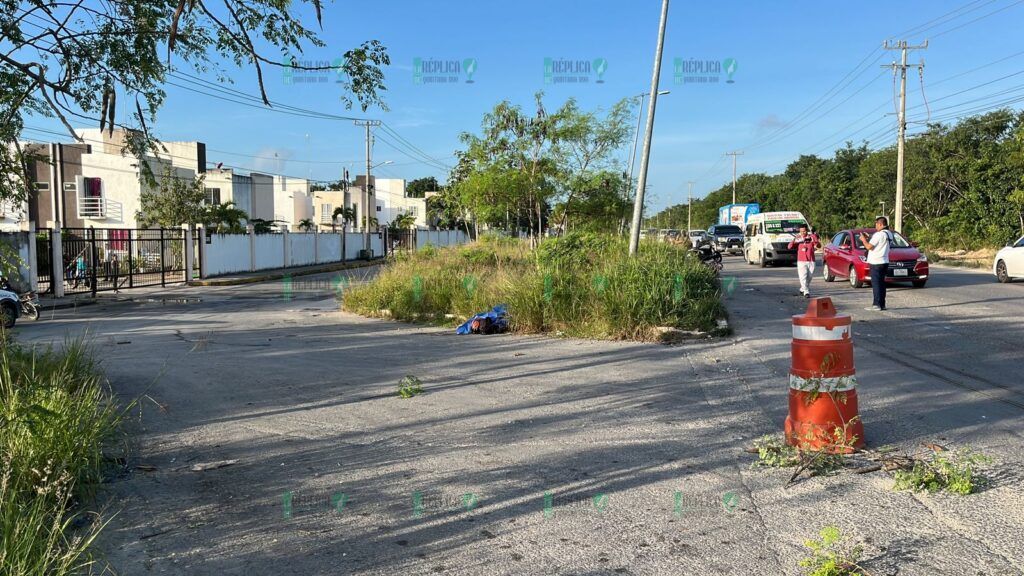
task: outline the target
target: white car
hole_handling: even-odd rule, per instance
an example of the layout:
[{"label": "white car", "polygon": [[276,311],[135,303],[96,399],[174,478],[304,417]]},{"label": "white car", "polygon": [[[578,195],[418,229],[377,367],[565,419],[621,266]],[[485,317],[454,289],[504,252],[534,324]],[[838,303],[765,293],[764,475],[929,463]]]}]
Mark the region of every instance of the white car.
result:
[{"label": "white car", "polygon": [[1024,277],[1024,237],[1021,237],[1014,243],[1003,248],[996,254],[993,265],[993,272],[1000,283],[1001,282],[1006,283],[1017,277]]},{"label": "white car", "polygon": [[12,328],[20,314],[20,305],[18,295],[13,292],[4,290],[0,290],[0,324],[5,329]]},{"label": "white car", "polygon": [[707,239],[707,235],[706,231],[702,230],[691,230],[687,232],[692,247],[696,247],[702,242]]}]

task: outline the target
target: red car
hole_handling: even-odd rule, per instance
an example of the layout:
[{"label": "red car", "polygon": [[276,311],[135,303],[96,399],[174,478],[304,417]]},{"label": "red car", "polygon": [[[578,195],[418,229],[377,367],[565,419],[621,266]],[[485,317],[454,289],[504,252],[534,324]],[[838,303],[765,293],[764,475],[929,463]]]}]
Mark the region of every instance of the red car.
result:
[{"label": "red car", "polygon": [[[832,282],[838,277],[847,278],[853,288],[859,288],[870,283],[870,270],[867,261],[867,251],[860,239],[860,234],[865,232],[869,237],[876,231],[872,228],[864,228],[841,231],[823,248],[823,277],[826,282]],[[930,274],[927,258],[916,246],[897,232],[893,231],[894,241],[890,249],[890,264],[886,279],[887,283],[909,282],[916,288],[924,287]]]}]

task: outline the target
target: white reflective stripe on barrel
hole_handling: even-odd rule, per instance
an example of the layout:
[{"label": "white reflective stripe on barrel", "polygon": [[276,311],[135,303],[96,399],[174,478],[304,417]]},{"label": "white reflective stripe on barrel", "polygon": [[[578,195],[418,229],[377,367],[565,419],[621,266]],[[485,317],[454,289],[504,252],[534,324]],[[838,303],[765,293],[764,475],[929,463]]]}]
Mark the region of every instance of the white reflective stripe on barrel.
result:
[{"label": "white reflective stripe on barrel", "polygon": [[791,374],[790,377],[790,388],[794,390],[809,392],[817,391],[823,393],[838,391],[843,391],[856,390],[856,375],[826,378],[804,378]]},{"label": "white reflective stripe on barrel", "polygon": [[844,340],[849,338],[851,325],[838,325],[831,329],[823,326],[806,326],[793,324],[793,339],[810,340]]}]

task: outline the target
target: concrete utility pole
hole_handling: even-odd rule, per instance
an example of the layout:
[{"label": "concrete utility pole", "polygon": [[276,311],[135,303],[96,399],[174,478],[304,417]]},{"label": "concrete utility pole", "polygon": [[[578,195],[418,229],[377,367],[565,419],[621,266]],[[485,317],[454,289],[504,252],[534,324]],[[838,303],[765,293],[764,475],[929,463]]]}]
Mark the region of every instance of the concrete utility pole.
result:
[{"label": "concrete utility pole", "polygon": [[629,250],[629,255],[636,255],[639,243],[639,236],[642,220],[644,197],[650,153],[650,149],[658,94],[658,90],[665,32],[669,5],[669,0],[663,0],[660,18],[659,30],[650,91],[650,101],[645,132],[645,138],[636,195],[635,196]]},{"label": "concrete utility pole", "polygon": [[[908,67],[907,58],[909,50],[926,49],[928,45],[927,39],[922,45],[911,46],[905,41],[901,40],[895,44],[891,44],[887,40],[883,45],[885,50],[901,50],[901,62],[882,66],[892,68],[894,72],[898,69],[901,75],[900,94],[900,102],[898,114],[898,139],[897,162],[897,177],[894,222],[894,230],[902,233],[903,199],[905,144],[906,118],[906,71]],[[911,65],[921,70],[925,66],[922,61],[919,65]]]},{"label": "concrete utility pole", "polygon": [[732,204],[736,204],[736,192],[737,156],[745,154],[743,152],[733,151],[725,154],[733,157],[733,170],[732,193]]},{"label": "concrete utility pole", "polygon": [[364,225],[363,230],[363,244],[364,254],[368,256],[371,248],[370,231],[370,224],[371,212],[375,212],[375,210],[371,210],[370,201],[372,195],[370,191],[371,166],[372,152],[372,137],[370,128],[381,125],[381,121],[377,120],[355,120],[353,124],[365,127],[366,149],[366,167],[364,188],[362,196],[362,200],[364,215],[363,221]]}]

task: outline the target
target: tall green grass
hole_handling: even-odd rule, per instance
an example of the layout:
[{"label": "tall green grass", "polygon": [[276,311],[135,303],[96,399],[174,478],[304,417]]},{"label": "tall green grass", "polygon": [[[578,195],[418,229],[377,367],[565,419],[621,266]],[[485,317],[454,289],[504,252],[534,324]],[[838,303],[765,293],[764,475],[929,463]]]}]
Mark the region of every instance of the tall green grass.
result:
[{"label": "tall green grass", "polygon": [[[71,341],[61,351],[25,349],[10,342],[0,343],[0,537],[0,566],[5,576],[54,576],[89,573],[94,563],[88,549],[103,525],[94,514],[83,509],[102,480],[106,466],[103,451],[116,437],[121,415],[88,348],[82,341]],[[86,524],[83,528],[72,529],[75,524]]]},{"label": "tall green grass", "polygon": [[524,242],[512,239],[487,237],[473,244],[443,249],[428,248],[398,258],[383,270],[374,281],[344,293],[343,308],[362,314],[375,316],[386,310],[396,319],[447,322],[445,314],[463,318],[488,309],[497,304],[508,304],[512,330],[523,333],[558,332],[568,335],[598,338],[647,340],[657,338],[655,327],[669,326],[687,329],[711,330],[724,315],[717,275],[683,250],[666,244],[643,243],[637,257],[629,258],[625,241],[616,237],[587,234],[573,234],[545,241],[534,251]]}]

